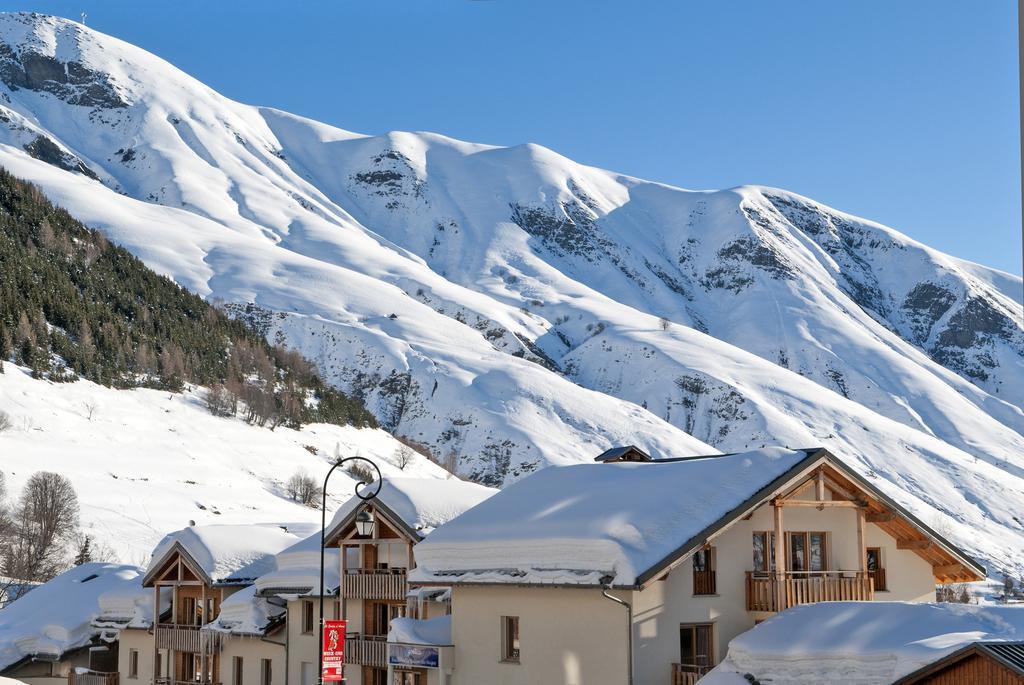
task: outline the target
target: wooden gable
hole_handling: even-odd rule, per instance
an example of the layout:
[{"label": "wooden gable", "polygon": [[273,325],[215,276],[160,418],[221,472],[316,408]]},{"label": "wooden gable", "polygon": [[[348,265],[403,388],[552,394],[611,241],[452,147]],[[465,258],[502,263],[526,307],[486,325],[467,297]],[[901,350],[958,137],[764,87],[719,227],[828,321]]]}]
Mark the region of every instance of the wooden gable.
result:
[{"label": "wooden gable", "polygon": [[937,534],[910,517],[901,509],[858,483],[856,479],[827,459],[770,501],[782,507],[808,507],[820,509],[835,507],[856,509],[863,512],[863,523],[872,523],[896,540],[897,549],[912,551],[931,565],[936,583],[969,582],[985,579],[976,570],[964,564],[952,550],[950,545]]}]

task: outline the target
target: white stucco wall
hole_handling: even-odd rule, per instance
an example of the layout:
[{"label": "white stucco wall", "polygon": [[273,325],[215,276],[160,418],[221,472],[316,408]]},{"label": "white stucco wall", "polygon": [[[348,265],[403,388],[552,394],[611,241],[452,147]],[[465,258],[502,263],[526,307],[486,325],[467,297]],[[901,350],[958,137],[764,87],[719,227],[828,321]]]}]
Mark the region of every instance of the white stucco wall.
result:
[{"label": "white stucco wall", "polygon": [[270,658],[272,685],[285,685],[285,648],[283,644],[283,630],[276,635],[266,637],[231,635],[225,639],[223,649],[219,656],[220,684],[229,685],[234,684],[234,657],[242,657],[242,685],[261,685],[261,660]]},{"label": "white stucco wall", "polygon": [[[555,683],[567,685],[622,685],[626,680],[626,612],[624,608],[603,597],[597,589],[526,587],[457,587],[453,595],[453,640],[455,644],[455,666],[452,680],[453,684],[524,685]],[[502,616],[519,616],[521,657],[519,663],[504,663],[500,660]]]}]

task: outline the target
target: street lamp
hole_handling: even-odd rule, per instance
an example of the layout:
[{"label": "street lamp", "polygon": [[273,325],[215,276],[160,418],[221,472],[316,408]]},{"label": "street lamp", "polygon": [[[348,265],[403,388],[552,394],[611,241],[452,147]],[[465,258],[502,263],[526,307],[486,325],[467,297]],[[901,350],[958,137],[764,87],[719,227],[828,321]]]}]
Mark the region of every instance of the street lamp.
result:
[{"label": "street lamp", "polygon": [[355,516],[355,526],[358,534],[362,537],[372,537],[374,530],[374,524],[375,522],[372,513],[365,509],[363,509]]},{"label": "street lamp", "polygon": [[[375,489],[369,494],[360,493],[360,487],[371,484],[361,479],[357,484],[355,490],[356,497],[365,502],[374,499],[380,492],[382,485],[382,476],[378,466],[372,460],[359,456],[355,456],[337,460],[332,466],[325,477],[322,494],[322,516],[320,562],[319,613],[320,633],[318,637],[318,664],[319,672],[318,681],[319,685],[323,685],[323,642],[324,620],[324,607],[325,543],[327,485],[330,477],[337,468],[345,463],[358,460],[368,462],[376,472],[377,476]],[[372,534],[374,525],[374,517],[364,509],[357,514],[356,519],[357,532],[364,537]]]}]

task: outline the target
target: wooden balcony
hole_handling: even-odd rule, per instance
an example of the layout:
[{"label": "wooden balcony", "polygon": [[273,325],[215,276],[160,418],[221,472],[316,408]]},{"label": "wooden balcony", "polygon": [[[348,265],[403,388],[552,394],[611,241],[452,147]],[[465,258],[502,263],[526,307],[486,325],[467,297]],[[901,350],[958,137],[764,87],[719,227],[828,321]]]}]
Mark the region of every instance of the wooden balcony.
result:
[{"label": "wooden balcony", "polygon": [[201,630],[199,626],[164,624],[159,624],[156,628],[154,635],[157,648],[174,650],[179,652],[204,653],[210,654],[221,651],[223,647],[223,633],[207,630]]},{"label": "wooden balcony", "polygon": [[387,637],[358,634],[347,634],[345,641],[344,664],[367,666],[382,668],[387,668]]},{"label": "wooden balcony", "polygon": [[68,685],[118,685],[120,675],[116,672],[97,672],[91,671],[87,673],[76,673],[73,668],[68,674]]},{"label": "wooden balcony", "polygon": [[670,685],[694,685],[697,681],[711,670],[710,666],[704,665],[673,663],[672,665]]},{"label": "wooden balcony", "polygon": [[695,570],[693,573],[693,595],[714,595],[717,593],[716,584],[716,572],[713,570],[707,570],[701,571]]},{"label": "wooden balcony", "polygon": [[[775,574],[758,574],[747,571],[746,576],[746,602],[748,611],[776,612],[798,605],[830,601],[873,601],[874,591],[871,575],[865,572],[846,571],[826,572],[787,572],[781,579]],[[781,599],[782,607],[778,606]]]},{"label": "wooden balcony", "polygon": [[406,569],[346,569],[342,579],[341,596],[348,599],[358,599],[405,600],[408,590]]}]

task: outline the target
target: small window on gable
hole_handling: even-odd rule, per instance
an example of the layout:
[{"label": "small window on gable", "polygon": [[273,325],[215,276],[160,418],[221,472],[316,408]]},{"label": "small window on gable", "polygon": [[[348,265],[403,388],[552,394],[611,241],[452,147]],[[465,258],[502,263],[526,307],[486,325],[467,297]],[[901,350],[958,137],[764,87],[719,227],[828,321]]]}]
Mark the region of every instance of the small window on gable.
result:
[{"label": "small window on gable", "polygon": [[133,679],[138,678],[139,664],[139,651],[135,649],[131,649],[129,652],[129,660],[128,677]]},{"label": "small window on gable", "polygon": [[302,601],[302,632],[305,634],[313,634],[315,627],[315,622],[314,605],[312,601]]},{"label": "small window on gable", "polygon": [[501,661],[516,663],[520,662],[520,649],[519,616],[501,616]]},{"label": "small window on gable", "polygon": [[693,595],[715,595],[717,591],[716,586],[716,555],[714,547],[707,547],[694,553],[692,562],[693,566]]}]

